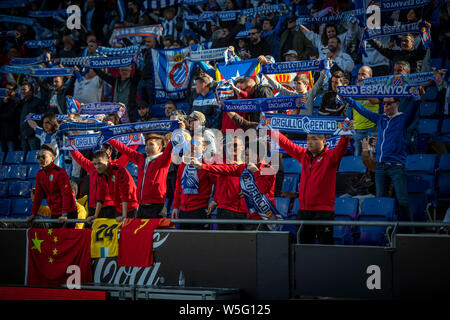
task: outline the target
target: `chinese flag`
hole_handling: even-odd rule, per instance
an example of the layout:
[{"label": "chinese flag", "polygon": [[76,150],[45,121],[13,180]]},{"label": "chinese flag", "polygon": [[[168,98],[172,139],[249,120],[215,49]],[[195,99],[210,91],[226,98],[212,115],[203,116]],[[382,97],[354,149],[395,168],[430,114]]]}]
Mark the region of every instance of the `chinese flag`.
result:
[{"label": "chinese flag", "polygon": [[[66,284],[68,277],[75,277],[79,276],[80,283],[92,282],[92,269],[90,253],[91,234],[91,230],[87,229],[69,229],[65,228],[53,229],[46,229],[32,228],[28,230],[28,262],[27,285],[46,286],[60,286]],[[78,266],[79,268],[70,268],[68,274],[68,267],[73,265]]]},{"label": "chinese flag", "polygon": [[120,232],[119,243],[118,265],[121,266],[144,267],[148,267],[153,265],[153,231],[159,227],[172,227],[171,219],[126,219]]}]

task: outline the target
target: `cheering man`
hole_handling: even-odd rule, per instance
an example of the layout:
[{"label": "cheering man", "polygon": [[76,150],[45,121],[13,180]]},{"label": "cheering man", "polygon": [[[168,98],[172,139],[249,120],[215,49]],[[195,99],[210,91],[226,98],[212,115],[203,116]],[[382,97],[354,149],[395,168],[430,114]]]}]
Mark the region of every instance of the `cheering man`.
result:
[{"label": "cheering man", "polygon": [[113,139],[108,143],[113,147],[123,154],[127,155],[130,160],[138,166],[138,182],[137,197],[139,204],[139,209],[137,213],[137,218],[164,218],[166,214],[165,200],[167,188],[166,182],[172,154],[172,144],[170,141],[165,148],[166,140],[163,136],[156,134],[148,134],[145,139],[145,154],[136,151]]}]

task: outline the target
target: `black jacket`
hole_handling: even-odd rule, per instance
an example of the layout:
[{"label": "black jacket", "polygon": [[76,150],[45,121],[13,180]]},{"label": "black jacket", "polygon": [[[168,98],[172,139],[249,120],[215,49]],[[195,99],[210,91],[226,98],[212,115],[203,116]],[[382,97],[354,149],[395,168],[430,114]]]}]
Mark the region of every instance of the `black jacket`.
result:
[{"label": "black jacket", "polygon": [[16,97],[12,97],[6,102],[1,98],[0,105],[0,140],[13,140],[18,137],[19,131],[19,125],[17,119],[15,119],[15,115],[18,111],[19,101]]},{"label": "black jacket", "polygon": [[19,104],[20,110],[20,134],[22,138],[29,138],[35,136],[35,131],[29,126],[27,122],[24,122],[24,120],[29,113],[35,113],[40,114],[44,113],[45,108],[43,102],[39,99],[34,96],[27,100],[21,100]]},{"label": "black jacket", "polygon": [[[65,87],[55,90],[53,86],[47,82],[47,81],[37,77],[36,80],[40,87],[42,91],[41,97],[45,97],[43,101],[45,105],[43,112],[53,112],[56,114],[67,114],[66,101],[65,97],[68,95],[73,96],[74,89],[75,77],[71,77],[70,81],[66,89]],[[56,90],[57,96],[57,100],[59,105],[61,109],[60,113],[58,109],[54,110],[54,108],[49,108],[49,104],[51,100],[52,96]]]}]

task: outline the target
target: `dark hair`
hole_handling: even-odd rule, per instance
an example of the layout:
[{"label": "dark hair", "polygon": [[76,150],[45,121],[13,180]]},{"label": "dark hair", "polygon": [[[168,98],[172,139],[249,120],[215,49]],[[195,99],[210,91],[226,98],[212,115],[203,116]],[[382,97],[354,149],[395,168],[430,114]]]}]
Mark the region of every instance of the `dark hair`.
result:
[{"label": "dark hair", "polygon": [[195,79],[195,81],[200,81],[204,83],[208,86],[209,86],[210,82],[209,78],[205,76],[197,76]]},{"label": "dark hair", "polygon": [[347,78],[345,76],[344,72],[339,70],[334,72],[333,71],[332,77],[333,77],[342,81],[346,80]]},{"label": "dark hair", "polygon": [[13,91],[17,90],[17,83],[9,81],[8,83],[7,81],[7,85],[8,85],[12,86],[12,90],[15,90]]},{"label": "dark hair", "polygon": [[54,157],[56,157],[57,154],[55,148],[49,144],[43,144],[42,146],[41,144],[40,150],[45,150],[51,152]]},{"label": "dark hair", "polygon": [[108,155],[105,151],[101,150],[99,150],[95,152],[93,156],[93,159],[104,158],[108,160],[109,159]]},{"label": "dark hair", "polygon": [[54,133],[58,130],[59,126],[58,118],[57,117],[55,113],[51,112],[48,112],[44,114],[42,118],[42,121],[44,121],[44,119],[48,119],[51,125],[51,132]]},{"label": "dark hair", "polygon": [[334,28],[336,32],[336,37],[337,35],[337,29],[336,25],[329,23],[330,24],[326,24],[323,30],[323,32],[321,38],[322,44],[325,46],[327,46],[329,38],[328,37],[326,32],[327,28]]},{"label": "dark hair", "polygon": [[271,19],[265,18],[264,20],[263,18],[263,23],[266,21],[268,21],[271,26],[274,27],[275,27],[275,22]]},{"label": "dark hair", "polygon": [[152,133],[151,133],[145,136],[145,143],[146,145],[149,140],[156,140],[160,141],[160,144],[162,148],[164,148],[166,144],[166,140],[165,137],[158,134]]}]

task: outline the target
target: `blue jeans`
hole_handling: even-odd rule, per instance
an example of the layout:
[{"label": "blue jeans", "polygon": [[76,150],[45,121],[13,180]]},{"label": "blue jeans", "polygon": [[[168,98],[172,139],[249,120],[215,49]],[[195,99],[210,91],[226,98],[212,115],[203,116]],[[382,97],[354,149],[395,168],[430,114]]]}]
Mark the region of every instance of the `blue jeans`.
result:
[{"label": "blue jeans", "polygon": [[361,140],[366,137],[376,137],[377,135],[377,127],[376,126],[367,129],[355,130],[355,134],[353,135],[354,145],[354,154],[355,156],[359,156],[361,155],[362,147]]},{"label": "blue jeans", "polygon": [[[389,197],[389,192],[390,182],[393,185],[397,201],[399,205],[399,221],[409,221],[413,222],[414,220],[412,213],[409,208],[407,184],[407,174],[405,166],[401,165],[381,163],[377,163],[376,168],[375,177],[377,197]],[[410,227],[409,231],[414,233],[414,229]]]}]

